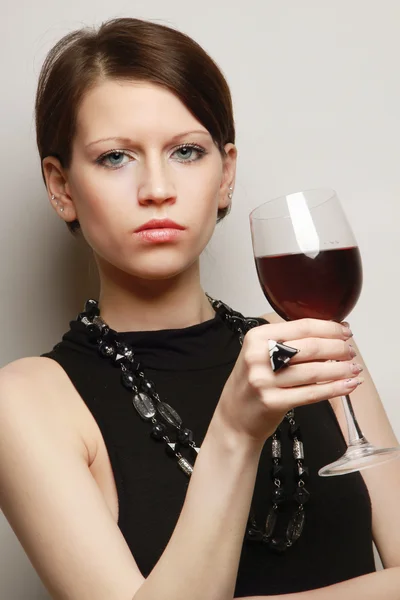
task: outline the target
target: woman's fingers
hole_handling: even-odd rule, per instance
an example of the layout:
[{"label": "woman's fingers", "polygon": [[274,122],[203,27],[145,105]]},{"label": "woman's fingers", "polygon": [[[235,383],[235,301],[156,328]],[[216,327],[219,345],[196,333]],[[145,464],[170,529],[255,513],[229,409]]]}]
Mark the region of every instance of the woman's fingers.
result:
[{"label": "woman's fingers", "polygon": [[287,345],[298,349],[300,351],[291,359],[290,364],[304,363],[314,361],[336,360],[343,361],[350,360],[356,356],[356,352],[349,342],[344,340],[338,339],[309,338],[305,339],[296,339],[285,341]]},{"label": "woman's fingers", "polygon": [[294,321],[263,325],[252,330],[258,331],[260,335],[264,335],[267,338],[283,342],[289,344],[289,340],[303,339],[308,338],[324,338],[348,340],[352,337],[352,333],[348,326],[336,322],[317,319],[301,319]]},{"label": "woman's fingers", "polygon": [[330,382],[338,380],[344,380],[355,377],[361,373],[362,367],[355,362],[349,361],[341,361],[337,362],[311,362],[306,365],[296,364],[292,364],[274,374],[277,387],[284,388],[288,388],[316,383]]},{"label": "woman's fingers", "polygon": [[[221,395],[221,410],[230,427],[235,430],[241,429],[253,438],[266,439],[274,431],[286,412],[293,407],[314,403],[350,393],[362,382],[358,375],[360,370],[353,366],[355,353],[351,346],[351,332],[347,326],[334,322],[311,319],[298,320],[255,327],[247,332],[238,359]],[[270,356],[270,340],[278,341],[299,350],[286,367],[277,371],[272,370]]]},{"label": "woman's fingers", "polygon": [[[292,357],[286,369],[296,364],[322,361],[348,361],[354,359],[356,352],[348,342],[343,340],[337,339],[310,338],[306,339],[295,339],[283,342],[286,344],[300,351]],[[249,369],[256,366],[269,368],[271,376],[273,373],[270,364],[269,347],[268,340],[248,338],[250,331],[246,336],[242,351],[242,358]],[[278,371],[273,374],[277,376],[281,372]]]},{"label": "woman's fingers", "polygon": [[350,360],[356,355],[351,346],[351,333],[348,327],[335,322],[313,319],[303,319],[296,321],[266,325],[254,328],[246,334],[243,346],[243,353],[250,361],[259,359],[262,363],[269,350],[269,341],[274,340],[295,348],[300,351],[291,359],[290,364],[324,360]]},{"label": "woman's fingers", "polygon": [[286,411],[298,406],[306,405],[333,398],[351,393],[355,389],[363,382],[362,377],[353,377],[347,379],[318,384],[306,385],[299,387],[294,387],[290,389],[278,388],[275,390],[273,400],[270,396],[265,398],[265,404],[268,409],[282,409]]}]

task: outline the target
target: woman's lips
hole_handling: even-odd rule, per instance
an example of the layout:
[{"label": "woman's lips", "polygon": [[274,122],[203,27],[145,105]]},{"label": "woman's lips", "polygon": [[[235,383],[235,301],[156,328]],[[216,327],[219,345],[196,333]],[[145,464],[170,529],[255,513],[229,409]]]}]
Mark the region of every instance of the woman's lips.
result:
[{"label": "woman's lips", "polygon": [[185,228],[180,225],[169,219],[153,219],[138,227],[134,232],[139,232],[144,230],[153,229],[158,229],[165,228],[182,230]]},{"label": "woman's lips", "polygon": [[174,241],[182,235],[183,231],[182,229],[164,227],[162,228],[154,228],[141,230],[135,233],[138,237],[144,241],[156,243],[167,242]]}]

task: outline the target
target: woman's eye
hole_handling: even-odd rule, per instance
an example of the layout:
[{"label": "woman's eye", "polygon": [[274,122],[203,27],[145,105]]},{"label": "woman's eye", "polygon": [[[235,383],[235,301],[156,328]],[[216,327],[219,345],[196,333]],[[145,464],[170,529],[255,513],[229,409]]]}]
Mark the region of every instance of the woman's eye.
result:
[{"label": "woman's eye", "polygon": [[101,166],[112,168],[118,168],[127,163],[122,161],[123,157],[131,158],[126,152],[120,151],[113,151],[99,158],[97,161]]},{"label": "woman's eye", "polygon": [[[107,153],[97,159],[96,162],[101,166],[113,169],[117,169],[127,164],[130,160],[134,159],[127,152],[115,150]],[[201,159],[206,153],[205,149],[196,145],[182,145],[173,152],[172,156],[175,156],[178,162],[187,163],[194,162]]]},{"label": "woman's eye", "polygon": [[198,160],[203,157],[205,153],[204,149],[198,146],[190,145],[184,145],[174,151],[173,155],[177,156],[178,161],[183,162],[193,162]]}]

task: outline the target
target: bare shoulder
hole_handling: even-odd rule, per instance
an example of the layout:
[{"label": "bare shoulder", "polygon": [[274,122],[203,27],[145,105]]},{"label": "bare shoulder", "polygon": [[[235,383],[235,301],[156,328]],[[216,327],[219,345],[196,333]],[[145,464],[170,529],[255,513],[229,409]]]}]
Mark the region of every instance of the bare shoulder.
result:
[{"label": "bare shoulder", "polygon": [[84,404],[67,374],[58,362],[47,357],[31,356],[18,359],[7,364],[0,369],[0,416],[13,414],[14,419],[24,419],[23,415],[29,415],[33,418],[40,418],[51,427],[61,426],[63,431],[69,430],[71,434],[75,436],[81,445],[81,451],[86,457],[89,465],[94,460],[96,449],[95,438],[93,434],[91,425],[93,421],[85,404]]},{"label": "bare shoulder", "polygon": [[48,376],[62,378],[63,370],[57,362],[47,357],[33,356],[29,357],[24,357],[13,361],[7,364],[0,369],[0,385],[5,385],[12,382],[23,381],[27,378],[31,381],[33,377],[36,381],[41,380],[45,383],[50,383]]},{"label": "bare shoulder", "polygon": [[130,598],[141,585],[143,578],[100,488],[92,475],[82,434],[82,414],[86,406],[74,388],[67,375],[58,363],[44,357],[28,357],[9,363],[0,370],[0,508],[53,599],[77,598],[84,600],[112,600],[120,598]]},{"label": "bare shoulder", "polygon": [[[42,398],[46,396],[48,391],[56,391],[58,384],[62,384],[66,374],[58,363],[51,359],[43,357],[33,356],[18,359],[7,364],[0,369],[0,406],[12,402],[24,403],[35,402],[35,404]],[[24,394],[29,388],[30,392],[28,396]]]},{"label": "bare shoulder", "polygon": [[0,383],[5,383],[8,381],[23,381],[25,378],[46,381],[50,383],[49,377],[55,377],[61,379],[66,376],[65,372],[57,361],[46,357],[38,356],[29,356],[14,360],[0,368]]}]

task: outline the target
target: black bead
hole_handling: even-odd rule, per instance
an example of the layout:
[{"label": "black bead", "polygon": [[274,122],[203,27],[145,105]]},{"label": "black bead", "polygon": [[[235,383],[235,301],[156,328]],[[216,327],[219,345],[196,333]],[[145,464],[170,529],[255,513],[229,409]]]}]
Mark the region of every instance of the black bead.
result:
[{"label": "black bead", "polygon": [[289,428],[289,436],[292,440],[295,438],[296,438],[300,441],[302,441],[302,438],[299,424],[295,423],[293,424],[291,424]]},{"label": "black bead", "polygon": [[156,391],[155,386],[155,385],[152,381],[145,379],[144,378],[141,382],[141,390],[146,393],[152,395]]},{"label": "black bead", "polygon": [[287,549],[287,545],[285,541],[278,538],[273,538],[273,539],[269,541],[269,548],[273,551],[279,554],[282,554]]},{"label": "black bead", "polygon": [[166,443],[165,449],[167,454],[171,457],[175,457],[176,455],[179,451],[179,444],[176,442],[169,442],[171,443]]},{"label": "black bead", "polygon": [[294,495],[295,500],[297,501],[299,505],[302,505],[306,504],[309,500],[311,495],[305,487],[298,487]]},{"label": "black bead", "polygon": [[230,314],[230,313],[226,305],[222,303],[221,303],[219,307],[217,309],[218,314],[222,317],[224,317]]},{"label": "black bead", "polygon": [[121,381],[124,386],[128,389],[131,390],[135,388],[136,386],[136,380],[135,376],[131,373],[127,371],[121,373]]},{"label": "black bead", "polygon": [[109,358],[113,358],[115,356],[116,352],[116,351],[115,347],[111,344],[109,342],[105,341],[104,343],[103,341],[99,347],[99,352],[101,356]]},{"label": "black bead", "polygon": [[280,488],[275,488],[272,493],[272,503],[275,504],[281,504],[286,500],[286,496],[285,492],[283,488],[279,487]]},{"label": "black bead", "polygon": [[137,373],[140,369],[140,363],[131,355],[125,356],[124,353],[124,347],[120,348],[117,347],[117,351],[119,355],[123,355],[122,357],[117,360],[114,361],[114,362],[116,366],[120,366],[122,364],[132,372]]},{"label": "black bead", "polygon": [[109,333],[110,329],[107,325],[105,325],[101,327],[101,335],[104,340],[107,340],[107,337]]},{"label": "black bead", "polygon": [[117,348],[118,338],[117,332],[108,328],[108,329],[105,333],[103,329],[103,337],[104,341],[115,346],[115,348]]},{"label": "black bead", "polygon": [[298,481],[302,480],[306,484],[309,479],[309,468],[301,465],[298,465],[295,469],[295,477],[297,481]]},{"label": "black bead", "polygon": [[93,307],[97,307],[98,306],[98,302],[96,300],[92,299],[87,299],[84,305],[84,310],[87,311],[91,308]]},{"label": "black bead", "polygon": [[117,368],[122,366],[123,365],[127,368],[130,366],[128,361],[122,356],[121,355],[119,350],[116,350],[116,352],[114,356],[111,360],[112,365]]},{"label": "black bead", "polygon": [[150,432],[151,437],[157,440],[162,440],[166,433],[166,427],[161,423],[155,423],[153,427],[151,433]]},{"label": "black bead", "polygon": [[90,299],[85,302],[84,310],[87,315],[88,318],[91,319],[96,316],[100,316],[100,310],[98,307],[98,302],[94,300]]},{"label": "black bead", "polygon": [[282,465],[276,464],[278,465],[273,465],[270,472],[272,480],[279,479],[282,484],[285,480],[285,476],[284,469]]},{"label": "black bead", "polygon": [[193,432],[189,429],[185,428],[179,430],[177,435],[179,442],[184,446],[188,446],[192,441],[193,443]]}]

